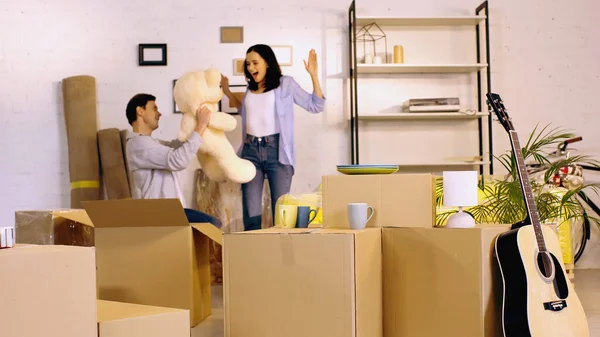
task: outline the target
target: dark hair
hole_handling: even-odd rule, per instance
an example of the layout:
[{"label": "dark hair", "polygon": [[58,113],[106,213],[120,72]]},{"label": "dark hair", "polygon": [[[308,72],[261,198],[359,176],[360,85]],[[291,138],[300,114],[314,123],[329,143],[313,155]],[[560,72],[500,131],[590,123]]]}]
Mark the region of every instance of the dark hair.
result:
[{"label": "dark hair", "polygon": [[150,101],[155,101],[156,97],[150,94],[140,93],[132,97],[128,103],[126,109],[126,116],[130,125],[137,120],[137,115],[136,111],[137,107],[145,108],[146,104]]},{"label": "dark hair", "polygon": [[[280,78],[282,77],[282,73],[279,64],[273,51],[268,45],[261,44],[257,44],[252,46],[247,50],[246,54],[247,54],[253,51],[257,53],[265,60],[267,67],[265,77],[265,92],[274,89],[278,87],[280,83]],[[247,81],[249,85],[249,90],[258,90],[258,83],[256,83],[247,68],[247,66],[244,66],[244,73]]]}]

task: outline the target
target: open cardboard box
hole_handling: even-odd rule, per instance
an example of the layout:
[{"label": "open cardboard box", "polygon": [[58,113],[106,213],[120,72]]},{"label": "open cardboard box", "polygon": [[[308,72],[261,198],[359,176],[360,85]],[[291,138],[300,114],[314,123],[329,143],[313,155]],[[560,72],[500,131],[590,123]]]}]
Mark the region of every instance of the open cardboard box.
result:
[{"label": "open cardboard box", "polygon": [[98,298],[104,300],[185,309],[190,310],[190,326],[195,326],[211,314],[211,282],[209,252],[209,239],[222,245],[222,231],[209,223],[189,223],[179,199],[121,199],[119,200],[103,200],[82,202],[85,210],[61,211],[60,216],[94,227],[96,253]]}]

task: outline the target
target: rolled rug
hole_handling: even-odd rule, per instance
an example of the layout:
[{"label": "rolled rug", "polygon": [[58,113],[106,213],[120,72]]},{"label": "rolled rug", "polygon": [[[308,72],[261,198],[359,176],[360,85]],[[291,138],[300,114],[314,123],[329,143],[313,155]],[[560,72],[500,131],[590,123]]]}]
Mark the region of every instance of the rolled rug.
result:
[{"label": "rolled rug", "polygon": [[95,77],[84,75],[65,78],[62,82],[63,102],[68,144],[69,160],[69,170],[71,186],[71,208],[83,208],[81,202],[88,200],[97,200],[101,198],[99,161],[97,137],[97,113],[96,82]]},{"label": "rolled rug", "polygon": [[120,130],[116,128],[111,128],[98,131],[98,144],[101,162],[103,183],[106,190],[106,195],[107,199],[120,199],[131,198],[128,180],[126,172],[125,160],[123,154],[123,149]]}]

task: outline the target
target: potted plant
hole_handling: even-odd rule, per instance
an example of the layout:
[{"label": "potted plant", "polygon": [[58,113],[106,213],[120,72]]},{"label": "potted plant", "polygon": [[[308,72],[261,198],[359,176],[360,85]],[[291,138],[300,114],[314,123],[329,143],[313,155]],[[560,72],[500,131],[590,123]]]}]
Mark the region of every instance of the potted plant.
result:
[{"label": "potted plant", "polygon": [[[584,164],[590,166],[599,167],[598,162],[585,155],[574,155],[553,160],[552,153],[545,151],[549,148],[555,149],[567,140],[576,136],[572,133],[560,128],[552,128],[548,125],[538,132],[538,127],[534,128],[522,150],[524,161],[529,164],[540,166],[540,171],[535,174],[530,174],[531,185],[541,224],[554,223],[558,224],[561,243],[565,240],[571,241],[569,229],[560,230],[561,225],[568,227],[572,224],[580,224],[586,221],[593,221],[596,225],[600,225],[600,220],[588,214],[577,197],[585,189],[598,193],[599,184],[587,184],[583,181],[583,177],[578,178],[581,169],[578,165]],[[463,209],[474,217],[477,223],[513,224],[525,219],[527,212],[519,180],[515,158],[511,149],[497,157],[493,157],[503,165],[508,174],[504,176],[480,176],[479,191],[479,205]],[[442,207],[443,195],[443,185],[442,178],[438,177],[436,188],[436,226],[444,226],[448,217],[458,210],[450,209]],[[577,171],[570,175],[571,180],[568,185],[559,179],[565,176],[565,168]],[[573,263],[572,259],[566,259],[565,263]],[[563,252],[565,257],[568,257],[568,252]]]}]

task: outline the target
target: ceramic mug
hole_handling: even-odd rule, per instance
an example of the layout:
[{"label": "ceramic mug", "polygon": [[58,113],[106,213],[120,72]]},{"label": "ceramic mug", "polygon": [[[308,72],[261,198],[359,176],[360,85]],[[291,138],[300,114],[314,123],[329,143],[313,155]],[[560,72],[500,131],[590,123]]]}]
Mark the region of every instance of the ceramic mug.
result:
[{"label": "ceramic mug", "polygon": [[311,210],[310,206],[298,206],[297,212],[297,216],[296,227],[299,228],[307,228],[310,223],[315,219],[317,215],[317,211],[315,210]]},{"label": "ceramic mug", "polygon": [[[366,225],[371,218],[374,214],[374,210],[372,206],[370,206],[366,203],[349,203],[347,207],[348,217],[350,228],[355,229],[362,229],[366,228]],[[368,210],[372,210],[369,216],[368,214]]]},{"label": "ceramic mug", "polygon": [[279,227],[286,228],[296,228],[297,215],[298,207],[294,205],[279,205],[277,214],[276,215],[279,219]]}]

